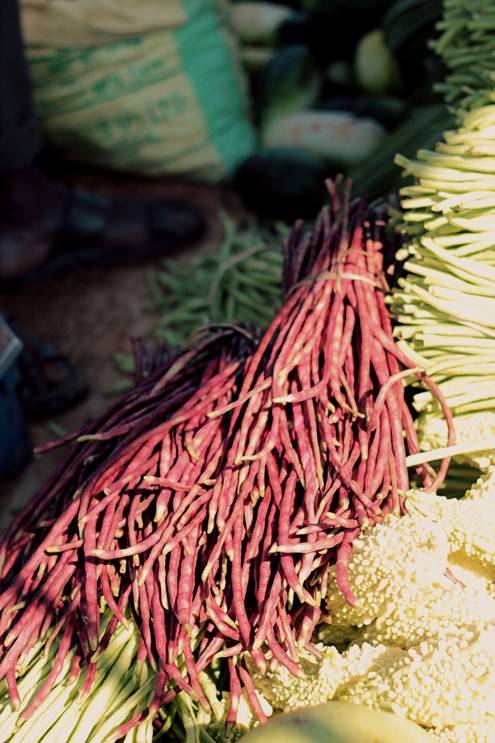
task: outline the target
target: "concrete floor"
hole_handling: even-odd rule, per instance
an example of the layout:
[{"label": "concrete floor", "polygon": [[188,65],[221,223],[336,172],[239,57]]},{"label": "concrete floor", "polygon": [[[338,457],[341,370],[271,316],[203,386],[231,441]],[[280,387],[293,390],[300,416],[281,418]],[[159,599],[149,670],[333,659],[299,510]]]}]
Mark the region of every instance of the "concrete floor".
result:
[{"label": "concrete floor", "polygon": [[[131,336],[146,336],[158,319],[145,309],[150,297],[145,273],[159,261],[131,267],[106,269],[85,269],[2,295],[0,306],[42,337],[57,344],[84,372],[90,384],[90,394],[84,401],[69,411],[54,417],[52,421],[67,431],[72,431],[106,410],[112,399],[108,394],[122,378],[113,361],[115,353],[131,353]],[[208,228],[202,239],[175,254],[177,261],[186,262],[199,252],[216,251],[221,244],[223,233],[218,216],[220,209],[235,218],[243,219],[244,210],[237,197],[226,187],[214,187],[171,181],[150,181],[109,174],[86,172],[77,174],[76,180],[80,186],[111,195],[150,198],[172,197],[185,199],[200,207],[207,218]],[[48,476],[64,453],[63,448],[33,459],[16,477],[0,478],[0,533],[4,530],[13,512],[30,499]],[[29,426],[35,447],[53,439],[54,435],[49,421]]]}]

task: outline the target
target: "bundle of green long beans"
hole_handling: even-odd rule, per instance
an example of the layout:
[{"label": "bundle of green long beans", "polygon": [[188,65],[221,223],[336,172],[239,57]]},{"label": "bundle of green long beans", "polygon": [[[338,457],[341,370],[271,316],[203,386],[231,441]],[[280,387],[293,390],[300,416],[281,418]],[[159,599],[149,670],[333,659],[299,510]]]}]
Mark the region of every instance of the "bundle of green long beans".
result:
[{"label": "bundle of green long beans", "polygon": [[[441,88],[446,105],[452,108],[457,124],[455,129],[446,132],[433,151],[421,149],[414,160],[398,155],[396,160],[415,181],[400,191],[405,244],[397,257],[404,262],[403,273],[390,299],[391,310],[397,321],[396,335],[400,345],[440,386],[456,418],[459,441],[478,439],[488,447],[495,434],[495,40],[495,6],[482,0],[445,0],[443,18],[439,25],[440,35],[434,45],[449,71]],[[429,392],[414,395],[414,406],[421,413],[418,426],[424,442],[439,446],[444,433],[437,406]]]},{"label": "bundle of green long beans", "polygon": [[[201,253],[184,263],[172,258],[163,260],[158,268],[151,269],[147,275],[150,298],[146,309],[158,317],[150,332],[150,338],[172,351],[209,326],[235,323],[263,329],[267,328],[281,305],[282,254],[280,244],[290,227],[280,222],[262,227],[254,217],[242,223],[225,213],[219,213],[223,233],[219,251]],[[131,353],[118,353],[113,358],[116,367],[124,376],[112,387],[111,394],[121,394],[134,387],[135,363]]]},{"label": "bundle of green long beans", "polygon": [[218,252],[198,255],[185,265],[173,260],[164,260],[159,268],[149,272],[148,277],[152,298],[150,309],[159,314],[159,319],[152,335],[172,348],[184,343],[190,334],[207,324],[238,322],[266,329],[281,305],[282,254],[280,248],[280,238],[288,232],[288,227],[280,223],[263,229],[254,218],[242,226],[227,214],[220,214],[223,228],[223,240]]},{"label": "bundle of green long beans", "polygon": [[438,82],[436,87],[442,94],[447,105],[454,107],[454,112],[461,116],[464,110],[475,110],[493,101],[494,64],[493,60],[495,21],[495,6],[487,0],[444,0],[443,15],[437,26],[440,35],[438,39],[430,43],[445,64],[448,71],[443,82]]}]

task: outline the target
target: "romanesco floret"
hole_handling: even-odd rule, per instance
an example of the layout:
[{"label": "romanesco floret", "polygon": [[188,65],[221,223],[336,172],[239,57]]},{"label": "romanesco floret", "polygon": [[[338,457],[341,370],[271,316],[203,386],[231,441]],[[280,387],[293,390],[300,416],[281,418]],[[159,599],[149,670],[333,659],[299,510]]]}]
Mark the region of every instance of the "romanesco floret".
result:
[{"label": "romanesco floret", "polygon": [[469,627],[450,628],[406,650],[401,650],[390,657],[390,662],[377,670],[369,672],[359,680],[354,680],[338,692],[338,698],[398,713],[426,727],[439,728],[477,722],[495,706],[495,624],[478,622]]},{"label": "romanesco floret", "polygon": [[[485,410],[481,412],[468,413],[454,416],[454,420],[457,443],[472,443],[491,439],[495,440],[495,411]],[[421,451],[428,451],[444,447],[447,441],[447,425],[444,417],[439,415],[424,414],[417,420],[418,435]],[[495,463],[495,449],[484,450],[456,455],[455,459],[460,462],[467,462],[482,470]]]},{"label": "romanesco floret", "polygon": [[293,675],[286,667],[279,663],[273,670],[268,670],[265,674],[259,671],[246,659],[256,689],[274,708],[285,711],[298,707],[312,705],[332,699],[337,688],[344,681],[344,662],[336,647],[317,644],[317,648],[321,654],[321,658],[317,658],[314,654],[306,650],[301,651],[298,663],[305,674],[305,678],[299,678]]},{"label": "romanesco floret", "polygon": [[406,604],[420,591],[427,591],[437,584],[444,585],[444,573],[450,548],[446,533],[439,524],[417,513],[403,516],[388,515],[382,522],[366,530],[354,541],[349,568],[349,577],[351,588],[360,601],[354,608],[347,603],[336,581],[336,567],[330,568],[326,606],[326,610],[335,625],[360,626],[370,624],[376,617],[389,614],[391,606]]}]

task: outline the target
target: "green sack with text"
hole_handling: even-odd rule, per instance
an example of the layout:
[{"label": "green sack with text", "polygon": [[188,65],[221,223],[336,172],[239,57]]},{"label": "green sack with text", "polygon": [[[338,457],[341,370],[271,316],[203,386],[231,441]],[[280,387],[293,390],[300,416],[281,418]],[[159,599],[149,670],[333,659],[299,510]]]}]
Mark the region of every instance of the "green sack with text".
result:
[{"label": "green sack with text", "polygon": [[22,21],[37,113],[47,144],[68,160],[145,176],[171,176],[212,183],[228,178],[239,162],[252,153],[256,146],[256,135],[250,117],[248,88],[237,55],[237,42],[228,25],[227,13],[219,0],[39,0],[21,0]]}]

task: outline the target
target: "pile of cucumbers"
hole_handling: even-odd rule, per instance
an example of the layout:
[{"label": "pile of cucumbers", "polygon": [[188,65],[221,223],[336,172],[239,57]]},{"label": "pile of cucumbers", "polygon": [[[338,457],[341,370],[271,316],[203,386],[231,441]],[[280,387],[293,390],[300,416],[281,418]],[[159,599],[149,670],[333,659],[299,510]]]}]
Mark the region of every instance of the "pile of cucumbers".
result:
[{"label": "pile of cucumbers", "polygon": [[351,178],[356,192],[366,191],[371,199],[397,192],[403,174],[394,162],[396,152],[412,157],[420,147],[428,147],[450,124],[450,115],[434,90],[434,81],[442,79],[443,69],[431,46],[442,11],[442,0],[228,0],[227,7],[231,27],[239,41],[241,60],[247,75],[252,101],[252,113],[259,135],[258,151],[241,163],[234,175],[234,185],[248,207],[263,216],[291,221],[297,218],[312,218],[326,200],[324,180],[341,173]]}]

